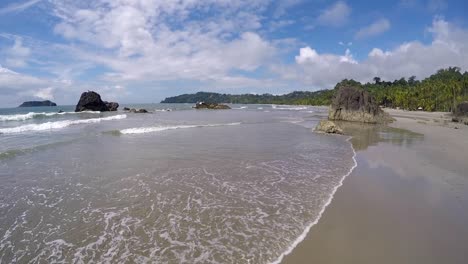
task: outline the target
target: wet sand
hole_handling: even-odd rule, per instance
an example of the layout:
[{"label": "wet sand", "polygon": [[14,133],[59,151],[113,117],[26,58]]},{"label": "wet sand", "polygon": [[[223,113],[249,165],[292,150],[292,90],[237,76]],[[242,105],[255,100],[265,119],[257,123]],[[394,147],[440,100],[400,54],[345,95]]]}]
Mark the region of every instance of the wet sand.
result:
[{"label": "wet sand", "polygon": [[289,255],[284,258],[283,263],[467,263],[468,259],[468,126],[450,123],[450,117],[444,113],[409,112],[394,110],[389,110],[390,114],[397,120],[389,127],[365,126],[342,123],[346,132],[354,136],[352,142],[356,150],[357,167],[346,179],[317,225],[313,227],[303,242]]}]

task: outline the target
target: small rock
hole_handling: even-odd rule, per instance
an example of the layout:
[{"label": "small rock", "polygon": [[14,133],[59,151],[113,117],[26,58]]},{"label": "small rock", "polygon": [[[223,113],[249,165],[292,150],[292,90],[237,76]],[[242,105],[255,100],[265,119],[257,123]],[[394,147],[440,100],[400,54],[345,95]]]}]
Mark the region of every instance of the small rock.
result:
[{"label": "small rock", "polygon": [[321,120],[315,129],[315,131],[317,131],[332,134],[343,134],[343,130],[337,125],[332,121],[326,120]]},{"label": "small rock", "polygon": [[129,110],[131,113],[147,113],[149,112],[145,109],[137,109],[133,108]]},{"label": "small rock", "polygon": [[117,111],[117,110],[119,106],[119,104],[115,102],[104,102],[106,105],[108,109],[108,111]]},{"label": "small rock", "polygon": [[218,110],[225,109],[232,109],[229,106],[221,104],[213,103],[198,102],[193,108],[198,109],[214,109]]}]

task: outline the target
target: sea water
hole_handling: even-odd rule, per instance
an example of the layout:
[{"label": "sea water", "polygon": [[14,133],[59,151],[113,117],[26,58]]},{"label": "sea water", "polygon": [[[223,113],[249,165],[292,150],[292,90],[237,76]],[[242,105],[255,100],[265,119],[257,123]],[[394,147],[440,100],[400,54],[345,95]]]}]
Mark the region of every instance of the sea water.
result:
[{"label": "sea water", "polygon": [[94,112],[74,113],[72,107],[0,109],[0,263],[52,263],[56,262],[79,263],[113,263],[128,262],[151,263],[276,263],[299,242],[311,226],[316,223],[344,178],[355,165],[354,152],[346,137],[315,134],[311,130],[327,110],[319,107],[255,105],[232,105],[233,110],[193,110],[190,105],[177,104],[170,105],[154,104],[143,106],[153,113],[143,114],[126,113],[122,111],[107,113]]}]

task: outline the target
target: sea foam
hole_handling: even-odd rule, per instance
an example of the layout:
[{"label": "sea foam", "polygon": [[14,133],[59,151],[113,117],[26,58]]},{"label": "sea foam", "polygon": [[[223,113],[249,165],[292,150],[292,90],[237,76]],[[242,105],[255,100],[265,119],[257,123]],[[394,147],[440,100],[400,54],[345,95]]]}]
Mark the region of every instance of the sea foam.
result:
[{"label": "sea foam", "polygon": [[94,123],[98,123],[102,121],[106,121],[122,119],[128,117],[124,114],[125,115],[117,115],[106,117],[100,118],[96,118],[77,120],[65,120],[61,121],[49,122],[38,124],[32,124],[15,127],[9,128],[4,128],[0,129],[0,134],[6,134],[19,133],[31,131],[41,131],[57,129],[61,129],[72,125],[83,124]]},{"label": "sea foam", "polygon": [[147,133],[158,132],[168,130],[182,129],[193,128],[210,127],[231,126],[235,125],[239,125],[242,123],[229,123],[225,124],[217,124],[195,125],[188,125],[168,126],[164,126],[144,127],[134,128],[124,129],[119,132],[122,134],[138,134]]},{"label": "sea foam", "polygon": [[272,105],[272,108],[278,110],[297,110],[295,111],[301,110],[305,110],[309,108],[303,106],[302,107],[286,106],[280,107],[276,105]]},{"label": "sea foam", "polygon": [[63,115],[76,114],[85,113],[94,114],[98,114],[101,112],[97,111],[86,111],[82,112],[60,112],[62,113],[54,112],[30,112],[26,114],[3,115],[0,115],[0,121],[24,121],[29,119],[45,117],[50,117]]},{"label": "sea foam", "polygon": [[308,224],[301,234],[296,238],[284,252],[282,252],[278,258],[269,264],[280,264],[285,256],[289,255],[306,237],[310,231],[312,227],[316,225],[320,220],[323,214],[332,201],[337,190],[342,186],[344,181],[353,171],[357,166],[356,156],[356,152],[352,145],[351,142],[352,136],[347,139],[352,149],[353,153],[352,161],[353,159],[353,165],[345,175],[344,174],[338,184],[333,188],[332,192],[328,197],[324,205],[321,209],[318,216],[315,220]]}]

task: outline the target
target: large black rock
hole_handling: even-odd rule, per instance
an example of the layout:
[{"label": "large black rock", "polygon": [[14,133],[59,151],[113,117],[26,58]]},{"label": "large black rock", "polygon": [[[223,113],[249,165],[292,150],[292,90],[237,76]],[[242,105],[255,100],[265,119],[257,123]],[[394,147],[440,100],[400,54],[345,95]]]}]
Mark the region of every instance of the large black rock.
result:
[{"label": "large black rock", "polygon": [[458,104],[455,110],[455,115],[460,116],[468,116],[468,101],[466,101]]},{"label": "large black rock", "polygon": [[383,123],[392,121],[392,118],[380,108],[375,98],[366,91],[357,87],[349,86],[342,86],[335,94],[329,112],[328,120],[337,120],[352,121],[368,123]]},{"label": "large black rock", "polygon": [[23,103],[18,107],[32,107],[49,106],[57,106],[56,103],[50,101],[50,100],[47,100],[43,101],[28,101]]},{"label": "large black rock", "polygon": [[93,91],[90,91],[82,93],[79,101],[77,105],[76,104],[75,112],[88,111],[99,111],[103,112],[108,111],[116,111],[118,107],[118,103],[112,102],[106,102],[102,101],[101,96],[97,93]]}]

